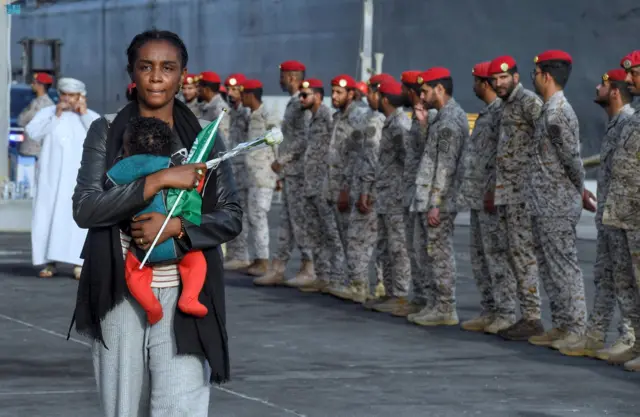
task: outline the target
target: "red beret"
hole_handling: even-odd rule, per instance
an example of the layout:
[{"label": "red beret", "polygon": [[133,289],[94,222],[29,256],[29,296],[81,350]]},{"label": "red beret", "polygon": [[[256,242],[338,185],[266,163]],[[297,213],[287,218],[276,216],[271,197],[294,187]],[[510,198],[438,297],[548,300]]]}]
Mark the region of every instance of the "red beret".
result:
[{"label": "red beret", "polygon": [[616,68],[618,69],[613,69],[609,71],[602,76],[602,81],[613,81],[624,82],[626,78],[626,72],[624,69]]},{"label": "red beret", "polygon": [[305,65],[298,61],[291,60],[289,61],[285,61],[280,64],[279,69],[282,71],[305,71],[306,69]]},{"label": "red beret", "polygon": [[500,56],[491,61],[489,68],[490,75],[494,74],[503,73],[508,71],[513,68],[517,66],[517,64],[514,58],[510,56]]},{"label": "red beret", "polygon": [[350,76],[345,74],[341,74],[332,79],[331,84],[333,86],[337,86],[345,88],[356,88],[356,81]]},{"label": "red beret", "polygon": [[473,76],[483,78],[489,78],[491,74],[489,70],[491,63],[490,61],[485,61],[487,62],[482,62],[477,64],[472,68],[472,72]]},{"label": "red beret", "polygon": [[225,86],[234,86],[241,85],[246,81],[246,77],[242,74],[238,73],[234,73],[234,74],[229,75],[226,79],[224,83]]},{"label": "red beret", "polygon": [[219,92],[224,94],[228,93],[228,91],[224,85],[221,85],[219,88]]},{"label": "red beret", "polygon": [[417,78],[417,83],[422,84],[451,77],[450,71],[448,69],[441,67],[433,67],[419,74]]},{"label": "red beret", "polygon": [[302,88],[323,88],[323,84],[321,80],[313,78],[305,80],[302,83]]},{"label": "red beret", "polygon": [[33,80],[42,84],[53,84],[53,79],[49,74],[43,73],[35,73],[33,76]]},{"label": "red beret", "polygon": [[384,73],[380,73],[382,74],[377,74],[372,76],[368,81],[368,84],[375,87],[384,82],[390,81],[394,81],[395,79],[390,74]]},{"label": "red beret", "polygon": [[564,61],[572,64],[572,57],[567,53],[563,51],[559,50],[549,50],[540,54],[534,58],[534,63],[538,64],[547,61]]},{"label": "red beret", "polygon": [[194,74],[188,74],[184,77],[183,81],[183,85],[188,85],[195,84],[198,80],[198,76]]},{"label": "red beret", "polygon": [[242,85],[243,91],[259,89],[259,88],[263,88],[263,84],[258,80],[254,79],[246,79]]},{"label": "red beret", "polygon": [[356,88],[364,94],[367,94],[368,92],[368,85],[364,82],[360,81],[356,83]]},{"label": "red beret", "polygon": [[212,83],[220,83],[221,81],[219,76],[217,73],[210,71],[205,71],[200,74],[200,76],[199,80]]},{"label": "red beret", "polygon": [[379,85],[378,92],[383,94],[394,95],[398,96],[402,95],[402,84],[394,80],[386,81]]},{"label": "red beret", "polygon": [[412,70],[410,71],[406,71],[401,74],[401,82],[409,84],[418,84],[417,79],[419,75],[420,75],[422,71]]},{"label": "red beret", "polygon": [[620,65],[626,70],[627,70],[633,67],[640,66],[640,50],[635,50],[627,55],[621,60]]}]

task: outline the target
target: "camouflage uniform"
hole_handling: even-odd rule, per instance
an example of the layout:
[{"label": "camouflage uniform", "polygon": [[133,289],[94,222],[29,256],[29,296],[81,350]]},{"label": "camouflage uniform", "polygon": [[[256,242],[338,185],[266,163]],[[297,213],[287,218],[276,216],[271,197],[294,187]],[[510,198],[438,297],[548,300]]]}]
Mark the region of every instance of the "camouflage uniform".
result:
[{"label": "camouflage uniform", "polygon": [[[433,123],[429,126],[425,152],[421,160],[416,180],[416,193],[410,210],[417,213],[419,223],[426,238],[426,253],[428,276],[432,282],[429,287],[433,289],[433,300],[428,300],[427,307],[417,316],[431,319],[443,315],[455,314],[455,281],[456,267],[453,249],[453,234],[456,211],[456,196],[458,163],[469,134],[468,118],[455,99],[451,98],[439,111]],[[436,227],[428,226],[427,214],[431,208],[440,208],[440,225]]]},{"label": "camouflage uniform", "polygon": [[[378,236],[378,219],[375,210],[367,214],[362,213],[357,209],[353,209],[351,213],[347,235],[347,245],[346,252],[347,256],[348,280],[350,284],[362,284],[366,287],[369,281],[369,267]],[[375,183],[382,130],[385,123],[385,116],[381,113],[371,111],[369,115],[369,120],[363,132],[364,142],[359,154],[360,158],[357,165],[352,194],[358,199],[360,195],[375,196]]]},{"label": "camouflage uniform", "polygon": [[601,145],[600,160],[600,166],[597,189],[597,209],[595,221],[598,232],[596,261],[594,267],[594,276],[595,292],[593,309],[590,314],[587,327],[589,332],[598,332],[605,335],[612,320],[617,298],[621,313],[621,322],[619,326],[620,339],[627,344],[632,344],[635,339],[633,328],[625,313],[633,310],[635,306],[626,304],[635,300],[633,276],[631,268],[631,262],[624,230],[602,225],[602,216],[611,178],[613,155],[623,128],[627,120],[634,112],[628,103],[614,116],[610,120],[607,126],[607,131]]},{"label": "camouflage uniform", "polygon": [[540,298],[538,286],[538,268],[534,247],[534,242],[530,212],[526,206],[526,179],[529,174],[530,158],[534,125],[541,112],[542,102],[535,94],[518,84],[504,103],[499,130],[499,135],[496,158],[495,186],[491,186],[495,191],[495,203],[499,220],[499,233],[507,238],[512,274],[496,275],[494,299],[499,315],[515,322],[516,316],[516,294],[519,299],[523,319],[529,321],[539,320],[541,316],[540,309]]},{"label": "camouflage uniform", "polygon": [[463,153],[461,171],[461,181],[458,196],[458,207],[471,209],[470,218],[470,257],[472,269],[476,284],[481,296],[482,315],[495,316],[497,311],[493,294],[495,290],[495,274],[506,274],[504,270],[508,264],[507,249],[505,244],[506,236],[499,234],[498,215],[489,213],[484,210],[484,199],[489,179],[493,173],[497,146],[499,121],[502,110],[502,102],[501,98],[496,98],[493,102],[487,105],[479,114],[471,137]]},{"label": "camouflage uniform", "polygon": [[586,308],[584,284],[581,270],[578,263],[576,241],[576,226],[582,211],[582,197],[585,174],[580,155],[579,124],[575,112],[562,91],[557,91],[543,105],[540,116],[535,123],[530,181],[531,207],[533,218],[533,232],[540,277],[549,298],[554,328],[559,328],[573,334],[583,335],[586,325]]},{"label": "camouflage uniform", "polygon": [[[267,214],[270,210],[273,193],[277,177],[270,167],[275,160],[275,153],[273,147],[263,147],[246,154],[243,159],[246,172],[248,190],[246,211],[248,220],[248,225],[253,238],[255,253],[255,258],[264,260],[269,259],[269,228]],[[248,134],[245,141],[251,141],[263,135],[275,125],[263,103],[261,106],[250,114],[248,124]]]},{"label": "camouflage uniform", "polygon": [[[26,108],[22,110],[17,119],[18,125],[24,127],[31,121],[37,112],[46,107],[56,105],[46,93],[44,95],[34,98]],[[19,152],[25,155],[38,156],[41,149],[41,143],[32,140],[25,134],[24,140],[20,145]]]},{"label": "camouflage uniform", "polygon": [[404,216],[407,247],[410,262],[412,283],[414,300],[418,303],[426,303],[432,290],[429,288],[430,280],[427,276],[427,271],[424,267],[425,261],[422,251],[417,249],[422,246],[426,239],[418,222],[417,214],[410,210],[411,203],[415,194],[417,174],[426,144],[428,127],[435,119],[438,112],[434,109],[430,109],[427,114],[426,126],[422,126],[414,113],[412,120],[408,143],[406,148],[405,167],[403,177],[405,193],[404,198]]},{"label": "camouflage uniform", "polygon": [[278,248],[275,258],[287,263],[296,244],[300,250],[304,261],[309,261],[313,260],[311,251],[307,246],[308,239],[305,235],[307,205],[307,201],[304,197],[304,156],[306,149],[306,128],[309,115],[302,107],[299,97],[299,93],[295,93],[290,99],[285,110],[282,126],[284,141],[279,147],[278,161],[283,167],[283,209],[281,213],[278,235]]},{"label": "camouflage uniform", "polygon": [[[201,118],[205,120],[212,121],[216,120],[223,110],[229,110],[228,103],[223,99],[221,94],[216,94],[210,102],[205,102],[201,103]],[[229,138],[230,138],[229,131],[231,122],[228,114],[221,121],[219,128],[227,141],[225,145],[228,150],[232,148]]]},{"label": "camouflage uniform", "polygon": [[[351,209],[354,203],[352,186],[353,172],[358,156],[358,146],[361,146],[363,139],[363,130],[366,123],[366,114],[363,109],[352,102],[343,112],[335,112],[333,118],[333,129],[328,159],[329,167],[328,178],[325,188],[325,197],[335,209],[339,231],[344,248],[347,247],[346,237]],[[340,213],[337,209],[337,203],[339,195],[342,190],[347,190],[350,194],[349,210]]]},{"label": "camouflage uniform", "polygon": [[[624,234],[634,277],[633,290],[620,292],[619,296],[630,298],[619,306],[624,309],[628,306],[633,306],[632,311],[623,311],[622,315],[631,321],[636,335],[640,334],[640,295],[639,291],[640,285],[640,213],[640,175],[640,157],[640,112],[636,113],[629,117],[623,128],[617,148],[613,156],[612,169],[608,192],[602,216],[603,225],[622,230]],[[640,354],[639,340],[636,336],[635,354]]]},{"label": "camouflage uniform", "polygon": [[184,101],[187,106],[194,114],[198,118],[202,118],[202,104],[198,101],[197,97],[189,102]]},{"label": "camouflage uniform", "polygon": [[341,283],[345,274],[345,252],[339,234],[334,209],[322,195],[322,188],[327,176],[328,167],[326,159],[331,139],[332,127],[332,111],[323,103],[312,116],[308,131],[307,147],[304,157],[304,194],[308,201],[309,212],[307,211],[309,247],[313,253],[315,271],[318,279],[324,282]]}]

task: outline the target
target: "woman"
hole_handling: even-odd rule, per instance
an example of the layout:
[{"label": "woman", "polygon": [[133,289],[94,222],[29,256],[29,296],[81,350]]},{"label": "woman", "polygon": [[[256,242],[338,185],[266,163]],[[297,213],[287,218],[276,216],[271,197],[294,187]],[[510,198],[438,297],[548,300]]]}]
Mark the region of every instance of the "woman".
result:
[{"label": "woman", "polygon": [[[181,165],[202,125],[185,105],[174,98],[186,70],[188,55],[183,43],[175,33],[153,30],[136,35],[127,51],[129,76],[136,85],[137,98],[118,113],[109,125],[108,116],[93,123],[87,136],[73,200],[75,219],[78,225],[89,230],[83,253],[85,261],[79,286],[75,315],[77,331],[94,339],[93,360],[103,412],[108,417],[158,416],[185,417],[207,417],[210,382],[222,383],[229,378],[228,348],[226,330],[222,260],[219,245],[236,237],[241,229],[242,212],[237,200],[230,164],[225,162],[202,178],[203,164]],[[146,206],[156,193],[167,188],[193,189],[200,180],[204,181],[202,220],[199,226],[179,218],[171,219],[159,242],[175,237],[182,251],[203,250],[207,261],[207,278],[199,299],[210,311],[204,318],[197,319],[175,310],[179,291],[176,268],[158,267],[154,271],[153,291],[162,304],[164,316],[156,325],[147,325],[144,312],[129,295],[124,276],[123,252],[132,243],[147,251],[165,219],[161,213],[151,213],[132,220],[132,216]],[[122,154],[122,136],[129,119],[136,115],[158,118],[170,124],[174,132],[173,158],[181,160],[177,165],[127,185],[108,187],[105,183],[105,173]],[[211,155],[224,151],[223,138],[218,136]]]}]

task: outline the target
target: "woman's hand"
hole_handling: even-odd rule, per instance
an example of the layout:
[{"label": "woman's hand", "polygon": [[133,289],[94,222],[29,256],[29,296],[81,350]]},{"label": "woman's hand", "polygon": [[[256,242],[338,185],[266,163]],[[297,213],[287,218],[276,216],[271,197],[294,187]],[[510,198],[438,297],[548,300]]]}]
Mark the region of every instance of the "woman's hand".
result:
[{"label": "woman's hand", "polygon": [[[142,214],[134,218],[131,224],[131,235],[135,244],[144,251],[148,250],[153,242],[166,218],[166,215],[156,212]],[[158,240],[157,244],[162,243],[172,237],[176,237],[180,234],[182,225],[179,218],[172,218],[168,223],[162,234]]]},{"label": "woman's hand", "polygon": [[187,164],[164,169],[148,176],[146,180],[144,194],[145,200],[149,199],[162,190],[171,188],[189,190],[196,188],[203,179],[206,172],[206,164],[201,163],[195,164]]}]

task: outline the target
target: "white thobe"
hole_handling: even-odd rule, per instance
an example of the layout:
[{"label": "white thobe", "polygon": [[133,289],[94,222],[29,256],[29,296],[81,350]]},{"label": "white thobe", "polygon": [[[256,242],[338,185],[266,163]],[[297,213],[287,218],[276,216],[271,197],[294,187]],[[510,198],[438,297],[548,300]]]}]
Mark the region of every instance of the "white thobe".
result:
[{"label": "white thobe", "polygon": [[32,140],[42,143],[36,182],[36,193],[34,197],[31,232],[33,265],[41,265],[54,262],[61,262],[76,265],[82,265],[80,254],[86,238],[87,231],[78,227],[73,218],[72,198],[81,162],[84,141],[90,124],[100,116],[91,110],[81,116],[74,112],[66,111],[59,117],[55,116],[56,106],[50,106],[39,111],[24,129]]}]

